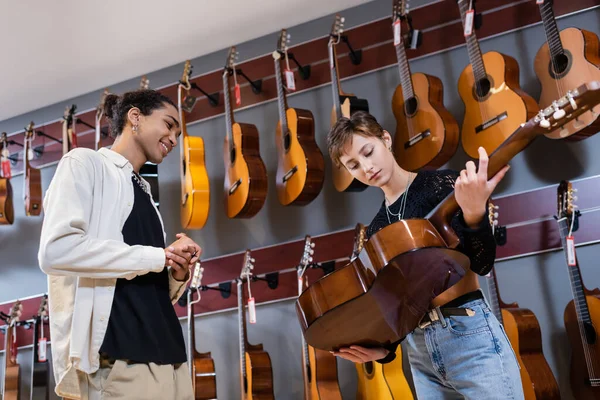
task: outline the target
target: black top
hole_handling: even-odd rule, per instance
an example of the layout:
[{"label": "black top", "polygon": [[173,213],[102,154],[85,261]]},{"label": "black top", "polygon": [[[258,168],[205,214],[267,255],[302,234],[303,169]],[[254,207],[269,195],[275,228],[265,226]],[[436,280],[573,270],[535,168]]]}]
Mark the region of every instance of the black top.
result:
[{"label": "black top", "polygon": [[[130,279],[117,279],[114,297],[106,334],[100,352],[114,359],[129,360],[140,363],[173,364],[186,362],[187,358],[184,339],[180,323],[170,299],[168,269],[164,268],[160,273],[152,272]],[[161,223],[148,195],[132,177],[134,189],[134,206],[122,230],[124,242],[130,245],[142,245],[164,248],[165,246]]]},{"label": "black top", "polygon": [[[400,196],[389,208],[389,214],[383,201],[380,209],[366,229],[366,235],[367,239],[381,229],[390,224],[398,221],[398,217],[392,214],[399,214],[403,197],[407,195],[403,219],[418,218],[424,218],[432,210],[450,193],[454,190],[454,183],[459,176],[458,172],[450,170],[439,170],[435,171],[420,171],[416,176],[411,184],[407,193]],[[482,276],[490,272],[494,264],[496,253],[496,243],[487,216],[483,218],[479,227],[472,229],[466,225],[460,208],[451,220],[451,225],[460,239],[460,244],[456,249],[470,258],[470,270]],[[401,340],[385,347],[391,351],[386,358],[377,361],[381,363],[387,363],[395,359],[395,351]]]}]

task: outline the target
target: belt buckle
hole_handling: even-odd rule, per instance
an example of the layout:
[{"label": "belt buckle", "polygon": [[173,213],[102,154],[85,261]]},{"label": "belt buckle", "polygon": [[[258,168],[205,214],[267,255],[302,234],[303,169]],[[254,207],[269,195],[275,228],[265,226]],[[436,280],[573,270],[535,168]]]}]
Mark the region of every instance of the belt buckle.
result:
[{"label": "belt buckle", "polygon": [[439,315],[438,317],[437,309],[434,309],[430,310],[425,314],[429,316],[429,321],[419,323],[419,328],[422,329],[430,325],[434,322],[439,320]]}]

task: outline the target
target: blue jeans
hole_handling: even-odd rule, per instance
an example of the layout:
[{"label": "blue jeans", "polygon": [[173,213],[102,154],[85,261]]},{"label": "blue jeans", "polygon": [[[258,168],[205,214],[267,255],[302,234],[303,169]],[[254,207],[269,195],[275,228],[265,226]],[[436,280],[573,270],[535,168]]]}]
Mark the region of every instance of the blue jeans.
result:
[{"label": "blue jeans", "polygon": [[407,351],[418,399],[430,400],[439,399],[505,400],[512,399],[524,399],[519,366],[517,359],[503,328],[483,298],[463,304],[460,308],[469,308],[476,313],[472,316],[450,316],[434,322],[422,329],[418,328],[406,337]]}]

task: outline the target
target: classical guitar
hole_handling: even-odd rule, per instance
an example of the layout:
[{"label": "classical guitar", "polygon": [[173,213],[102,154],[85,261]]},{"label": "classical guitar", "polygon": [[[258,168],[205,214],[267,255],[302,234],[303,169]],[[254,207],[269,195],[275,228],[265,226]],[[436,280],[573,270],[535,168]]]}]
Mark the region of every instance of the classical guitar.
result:
[{"label": "classical guitar", "polygon": [[20,301],[17,301],[11,308],[7,322],[5,334],[5,356],[4,369],[3,400],[20,400],[20,382],[21,372],[19,363],[17,361],[16,324],[20,319],[22,312],[22,305]]},{"label": "classical guitar", "polygon": [[101,128],[101,122],[104,115],[104,108],[105,100],[109,93],[108,89],[106,87],[101,96],[101,100],[96,109],[95,120],[95,132],[94,149],[97,151],[101,146],[101,139],[102,135]]},{"label": "classical guitar", "polygon": [[[524,392],[525,400],[544,399],[560,399],[560,390],[552,371],[547,362],[543,353],[541,329],[538,321],[535,315],[531,310],[519,307],[518,303],[504,303],[500,296],[494,267],[486,277],[488,289],[490,294],[490,305],[493,313],[503,326],[514,351],[520,367],[520,374]],[[489,201],[488,206],[488,218],[495,234],[498,223],[498,206]]]},{"label": "classical guitar", "polygon": [[33,157],[33,153],[32,144],[34,136],[34,124],[32,120],[26,128],[24,136],[23,152],[24,174],[25,178],[24,187],[24,198],[25,212],[27,216],[39,216],[42,210],[42,198],[41,175],[40,170],[31,166],[30,161]]},{"label": "classical guitar", "polygon": [[[200,301],[200,288],[203,270],[200,262],[196,262],[194,273],[187,294],[188,338],[188,363],[191,374],[194,395],[196,400],[208,400],[217,398],[217,390],[215,365],[210,352],[200,353],[196,350],[194,308],[194,304]],[[195,290],[198,295],[198,300],[193,300],[193,291]]]},{"label": "classical guitar", "polygon": [[[266,167],[260,155],[259,134],[256,126],[252,124],[235,122],[233,114],[233,106],[230,96],[230,87],[229,76],[236,74],[234,62],[237,53],[235,48],[231,46],[223,74],[223,83],[226,129],[227,133],[224,141],[223,154],[225,169],[224,192],[224,204],[228,218],[250,218],[256,215],[262,208],[265,202],[268,186]],[[236,85],[236,93],[240,87]]]},{"label": "classical guitar", "polygon": [[[600,80],[600,42],[598,37],[595,33],[574,27],[567,28],[559,32],[553,10],[553,0],[545,0],[539,6],[547,41],[538,51],[534,60],[534,70],[541,84],[541,93],[539,103],[541,107],[551,106],[554,99],[564,95],[567,91],[591,80]],[[597,118],[600,113],[599,105],[565,126],[546,135],[552,139],[580,140],[595,134],[600,130],[600,122]]]},{"label": "classical guitar", "polygon": [[48,295],[43,295],[37,315],[33,319],[34,338],[33,343],[31,378],[30,400],[41,399],[48,400],[50,395],[50,387],[51,383],[50,374],[50,364],[47,358],[47,339],[44,334],[44,325],[47,320],[48,310]]},{"label": "classical guitar", "polygon": [[[193,137],[188,134],[184,109],[186,104],[194,104],[195,100],[190,94],[191,85],[189,80],[192,68],[189,59],[185,64],[182,79],[178,86],[178,107],[181,129],[180,158],[181,205],[180,214],[182,227],[186,229],[200,229],[206,224],[210,207],[210,185],[205,162],[205,151],[203,138],[197,136]],[[187,93],[184,98],[184,89]]]},{"label": "classical guitar", "polygon": [[[279,120],[276,129],[276,144],[278,155],[278,165],[276,177],[276,185],[279,202],[283,205],[306,205],[316,198],[323,186],[324,180],[324,157],[315,140],[314,131],[314,120],[312,112],[308,110],[288,107],[282,77],[281,64],[283,55],[287,60],[287,45],[289,38],[287,31],[282,29],[277,50],[273,52],[277,90]],[[286,73],[294,74],[288,67]]]},{"label": "classical guitar", "polygon": [[[406,48],[413,41],[418,40],[418,33],[412,27],[411,17],[407,11],[406,0],[395,0],[393,10],[394,41],[401,84],[397,86],[392,99],[392,109],[397,123],[394,141],[394,154],[400,166],[404,169],[410,171],[416,171],[426,167],[437,168],[445,164],[456,152],[459,141],[459,127],[453,116],[448,112],[443,103],[443,86],[441,80],[437,77],[422,73],[411,74],[406,52]],[[408,28],[405,34],[403,28]]]},{"label": "classical guitar", "polygon": [[[386,364],[381,364],[376,362],[356,363],[355,365],[357,373],[357,400],[367,400],[371,399],[386,400],[401,399],[412,400],[414,397],[406,378],[404,374],[403,366],[402,351],[401,345],[397,346],[395,359],[391,362]],[[351,259],[354,260],[361,252],[366,238],[365,234],[366,230],[364,224],[358,223],[355,228],[355,236],[353,253]]]},{"label": "classical guitar", "polygon": [[565,254],[573,298],[567,305],[564,312],[564,322],[571,349],[570,372],[570,379],[571,387],[574,397],[579,400],[600,399],[600,341],[598,337],[600,326],[600,289],[596,288],[592,290],[587,289],[584,284],[576,255],[573,236],[573,232],[578,228],[578,220],[579,212],[575,210],[572,184],[568,181],[561,181],[557,190],[557,202],[558,208],[557,219],[563,250]]},{"label": "classical guitar", "polygon": [[64,113],[63,117],[62,126],[62,145],[63,155],[67,154],[71,150],[77,146],[77,139],[75,125],[76,127],[76,118],[75,116],[76,106],[74,103],[71,107],[67,106]]},{"label": "classical guitar", "polygon": [[11,176],[11,168],[9,158],[8,143],[6,131],[1,133],[0,142],[2,149],[0,152],[0,163],[1,167],[0,172],[0,225],[11,225],[14,221],[14,212],[13,199],[12,186],[10,182]]},{"label": "classical guitar", "polygon": [[[263,344],[251,344],[248,342],[246,322],[246,313],[244,305],[246,301],[243,285],[251,280],[254,259],[250,255],[250,250],[246,250],[241,273],[237,281],[238,312],[239,324],[240,366],[240,376],[241,400],[270,400],[274,399],[273,375],[270,356],[263,348]],[[248,307],[252,323],[254,310],[253,303],[254,299],[251,298],[252,303]]]},{"label": "classical guitar", "polygon": [[[302,336],[302,365],[304,389],[304,400],[342,400],[341,392],[338,380],[337,360],[332,354],[326,351],[320,350],[308,345]],[[298,294],[300,295],[304,289],[307,282],[306,278],[304,274],[312,261],[312,256],[314,253],[314,243],[308,234],[305,238],[304,251],[300,263],[297,268],[298,282]]]},{"label": "classical guitar", "polygon": [[[338,64],[336,46],[341,39],[341,35],[343,31],[344,18],[336,15],[330,34],[328,45],[333,101],[333,105],[330,124],[332,126],[342,117],[348,117],[356,111],[369,111],[368,100],[356,97],[354,94],[343,92],[340,85],[338,70]],[[344,166],[339,166],[335,163],[332,163],[333,181],[336,191],[343,192],[362,191],[366,189],[367,185],[354,178]]]},{"label": "classical guitar", "polygon": [[[501,144],[521,125],[533,117],[539,110],[537,102],[520,88],[519,77],[519,66],[516,60],[510,56],[493,51],[482,54],[473,28],[466,38],[467,47],[470,63],[462,72],[458,81],[458,90],[465,107],[465,114],[463,122],[461,139],[463,148],[467,155],[475,159],[478,159],[478,147],[483,146],[488,155]],[[458,0],[459,7],[464,29],[468,30],[471,25],[467,22],[468,15],[473,15],[470,5],[471,0]]]},{"label": "classical guitar", "polygon": [[[402,340],[417,327],[420,320],[430,307],[439,305],[433,299],[466,278],[473,279],[475,273],[469,270],[469,258],[456,249],[461,240],[451,227],[451,221],[459,207],[452,191],[424,218],[402,220],[387,226],[371,236],[356,259],[315,282],[305,290],[296,302],[297,315],[307,343],[318,349],[333,350],[352,345],[379,346]],[[517,130],[489,156],[487,171],[489,176],[495,176],[513,157],[524,149],[536,138],[574,119],[584,112],[600,103],[600,82],[592,81],[569,92],[563,98],[557,99],[557,106],[565,112],[557,119],[553,108],[544,109]]]}]

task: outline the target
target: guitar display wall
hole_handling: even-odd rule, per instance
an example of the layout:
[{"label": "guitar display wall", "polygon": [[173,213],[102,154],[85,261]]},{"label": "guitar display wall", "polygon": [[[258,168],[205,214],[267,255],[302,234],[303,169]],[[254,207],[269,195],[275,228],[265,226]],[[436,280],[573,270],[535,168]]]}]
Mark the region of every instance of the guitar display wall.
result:
[{"label": "guitar display wall", "polygon": [[[384,68],[395,66],[397,61],[393,44],[390,16],[344,31],[354,50],[362,50],[362,62],[358,65],[352,64],[347,51],[339,52],[340,79],[346,79]],[[423,31],[423,44],[415,50],[406,50],[409,60],[464,45],[463,30],[456,1],[441,1],[411,10],[415,28]],[[480,40],[505,32],[539,23],[541,19],[537,4],[533,1],[501,0],[488,0],[477,3],[477,13],[484,13],[484,23],[476,34]],[[304,80],[300,78],[296,67],[292,68],[296,73],[296,93],[330,84],[327,49],[327,35],[292,47],[289,49],[303,66],[311,65],[310,79]],[[258,94],[253,93],[252,88],[248,82],[240,82],[242,106],[234,106],[234,110],[252,107],[276,99],[277,93],[271,53],[237,64],[252,80],[262,80],[262,91]],[[194,109],[187,117],[188,124],[197,122],[223,114],[224,110],[221,76],[222,69],[189,79],[208,93],[218,93],[219,99],[217,106],[210,106],[207,96],[200,96]],[[34,148],[43,147],[44,151],[39,157],[31,161],[31,165],[37,168],[57,162],[62,155],[61,145],[38,135],[32,144]],[[557,17],[598,6],[597,0],[573,0],[568,2],[559,0],[554,3],[554,12]],[[56,138],[60,138],[62,130],[61,120],[36,123],[36,129]],[[94,130],[80,129],[78,143],[80,147],[94,148]],[[77,119],[91,127],[95,122],[95,108],[77,114]],[[177,97],[177,81],[158,89],[175,101]],[[8,138],[22,144],[24,132],[14,132]],[[23,166],[20,160],[12,166],[13,176],[22,173]],[[9,145],[9,150],[12,156],[21,151],[21,146]],[[109,145],[113,139],[103,139],[103,145]],[[106,120],[102,129],[107,130]]]},{"label": "guitar display wall", "polygon": [[[526,256],[546,251],[562,250],[558,229],[554,216],[556,212],[556,184],[523,193],[493,198],[493,202],[500,207],[501,217],[501,224],[507,228],[507,241],[505,245],[497,247],[497,274],[502,277],[502,260]],[[257,304],[297,297],[298,288],[296,267],[303,253],[304,239],[294,241],[258,249],[252,249],[252,256],[255,260],[253,274],[263,278],[266,274],[278,272],[278,283],[276,289],[271,289],[265,280],[252,281],[252,293]],[[216,288],[222,283],[232,282],[230,295],[225,299],[219,290],[202,290],[202,298],[195,308],[197,316],[218,311],[235,309],[237,305],[236,290],[234,280],[238,276],[244,257],[244,251],[234,254],[203,260],[204,276],[202,284]],[[573,187],[578,190],[578,208],[582,213],[580,227],[576,234],[576,246],[600,242],[600,175],[573,181]],[[312,237],[315,244],[314,263],[335,262],[335,269],[344,266],[353,250],[354,229],[351,229]],[[21,300],[23,305],[22,320],[28,319],[37,313],[42,294]],[[19,326],[18,347],[31,345],[33,332]],[[307,269],[308,281],[313,282],[322,276],[322,271],[316,268]],[[0,311],[8,313],[14,301],[0,303]],[[178,316],[183,319],[187,312],[185,306],[175,305]],[[4,349],[0,339],[0,352]]]}]

